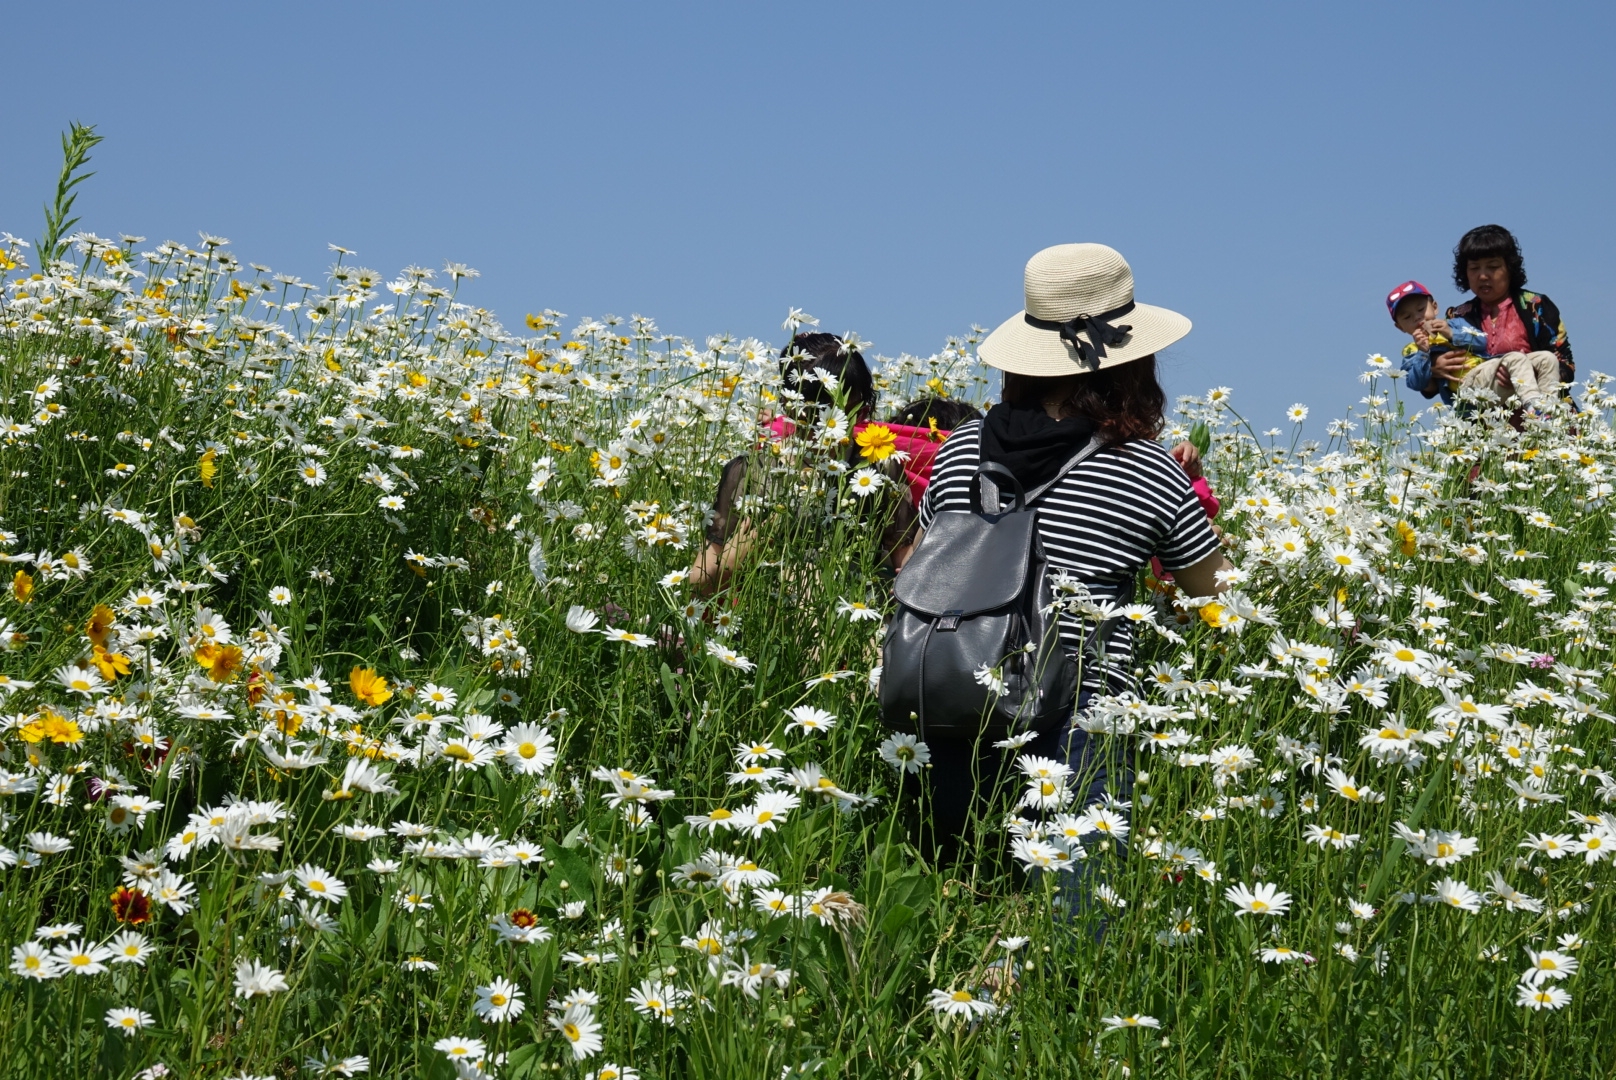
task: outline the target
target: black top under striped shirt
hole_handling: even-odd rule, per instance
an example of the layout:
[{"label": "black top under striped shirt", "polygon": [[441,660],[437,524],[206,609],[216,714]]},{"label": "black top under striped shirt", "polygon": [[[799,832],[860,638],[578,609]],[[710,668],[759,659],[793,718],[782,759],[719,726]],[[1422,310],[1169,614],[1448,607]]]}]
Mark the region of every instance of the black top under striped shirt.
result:
[{"label": "black top under striped shirt", "polygon": [[[1135,440],[1103,448],[1078,465],[1036,503],[1039,534],[1052,569],[1065,571],[1108,599],[1130,600],[1135,576],[1153,557],[1159,557],[1165,569],[1176,572],[1201,561],[1217,549],[1218,541],[1183,469],[1165,448],[1153,441]],[[981,421],[972,421],[955,430],[938,452],[920,509],[921,528],[929,528],[937,512],[970,511],[970,488],[980,457]],[[1132,673],[1133,624],[1121,619],[1104,648],[1111,678],[1086,663],[1082,689],[1102,693],[1138,692]],[[1084,624],[1076,617],[1062,616],[1061,642],[1073,651],[1083,648]]]}]

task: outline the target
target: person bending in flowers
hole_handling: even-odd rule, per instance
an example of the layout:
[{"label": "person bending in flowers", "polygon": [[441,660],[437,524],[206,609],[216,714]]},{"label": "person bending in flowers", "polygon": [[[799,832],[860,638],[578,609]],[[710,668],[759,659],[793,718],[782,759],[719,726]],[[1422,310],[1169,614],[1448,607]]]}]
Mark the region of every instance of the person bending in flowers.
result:
[{"label": "person bending in flowers", "polygon": [[782,352],[781,371],[792,404],[789,417],[777,417],[768,425],[775,441],[759,450],[733,458],[724,466],[705,536],[707,542],[688,573],[693,589],[708,595],[727,585],[760,543],[759,522],[752,519],[752,507],[787,508],[789,516],[777,522],[813,548],[829,536],[829,520],[836,509],[836,489],[804,500],[795,491],[807,477],[806,470],[787,466],[775,456],[786,441],[821,425],[823,413],[845,424],[842,460],[848,487],[856,496],[859,522],[878,532],[877,567],[889,574],[901,561],[913,536],[916,514],[901,460],[893,452],[892,432],[869,421],[876,400],[873,379],[862,355],[834,334],[816,332],[797,334]]}]

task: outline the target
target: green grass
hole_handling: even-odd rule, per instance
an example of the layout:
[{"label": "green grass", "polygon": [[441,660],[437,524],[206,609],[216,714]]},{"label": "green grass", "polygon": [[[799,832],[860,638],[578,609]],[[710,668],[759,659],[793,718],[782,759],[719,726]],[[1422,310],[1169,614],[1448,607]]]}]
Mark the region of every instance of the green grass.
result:
[{"label": "green grass", "polygon": [[[80,238],[66,262],[36,273],[13,246],[0,320],[0,414],[31,429],[0,433],[0,529],[33,594],[5,593],[0,674],[35,684],[4,697],[0,844],[23,858],[36,831],[71,839],[71,850],[0,870],[0,943],[20,947],[40,926],[77,922],[95,943],[120,931],[109,898],[137,853],[163,849],[195,813],[236,800],[273,800],[286,815],[251,828],[276,850],[199,849],[163,865],[195,888],[188,913],[156,905],[147,962],[43,980],[0,974],[0,1069],[8,1075],[129,1075],[160,1062],[184,1076],[315,1075],[309,1058],[367,1055],[374,1075],[453,1076],[438,1039],[479,1038],[497,1076],[586,1075],[612,1061],[647,1078],[806,1075],[1260,1077],[1311,1074],[1462,1077],[1604,1075],[1614,1056],[1611,863],[1524,850],[1527,835],[1597,831],[1567,814],[1611,815],[1610,542],[1607,478],[1616,461],[1597,377],[1581,412],[1526,427],[1422,415],[1380,398],[1324,446],[1257,436],[1223,402],[1183,404],[1183,429],[1203,421],[1241,583],[1236,624],[1163,614],[1182,642],[1144,632],[1137,657],[1159,709],[1138,729],[1182,730],[1194,743],[1140,754],[1131,857],[1092,856],[1121,900],[1104,935],[1050,917],[1050,880],[1020,870],[995,819],[958,866],[928,866],[919,850],[920,780],[887,767],[869,675],[881,626],[837,615],[842,598],[890,605],[874,564],[874,526],[823,464],[836,455],[791,443],[780,501],[752,508],[761,542],[735,586],[687,620],[688,589],[659,582],[692,561],[722,462],[758,442],[781,391],[770,350],[752,341],[688,346],[641,320],[563,330],[554,312],[516,333],[453,298],[458,275],[384,277],[341,264],[324,286],[302,286],[238,264],[217,243],[152,251]],[[1324,684],[1343,684],[1399,642],[1452,662],[1455,694],[1509,707],[1493,725],[1469,718],[1403,763],[1380,764],[1359,739],[1394,721],[1432,731],[1438,675],[1389,677],[1384,709],[1356,694],[1321,712],[1280,640],[1332,650]],[[684,817],[748,804],[757,790],[729,784],[737,744],[771,738],[787,770],[816,764],[861,806],[808,792],[774,832],[699,834]],[[710,848],[756,861],[790,895],[833,889],[840,919],[772,915],[679,874]],[[940,1018],[927,1003],[934,988],[975,990],[1001,939],[1024,935],[1020,983],[975,1027]],[[982,393],[970,340],[883,367],[885,401],[902,401],[931,379],[960,397]],[[1526,952],[1580,934],[1565,1007],[1535,1012],[1515,1004]],[[542,724],[558,745],[553,768],[524,775],[506,758],[460,768],[487,725]],[[53,673],[93,657],[86,628],[98,603],[117,613],[108,643],[131,667],[93,700],[75,699]],[[431,856],[409,837],[344,838],[354,823],[422,825],[439,847],[489,837],[524,843],[525,865]],[[1484,894],[1494,870],[1543,909],[1507,910],[1489,893],[1476,913],[1418,901],[1449,876]],[[576,1061],[548,1002],[591,990],[603,1051]],[[232,626],[243,667],[214,683],[195,658],[201,607]],[[1477,851],[1443,868],[1406,854],[1396,823],[1474,837]],[[1236,916],[1225,887],[1272,882],[1294,898],[1283,917]],[[637,825],[593,772],[621,768],[654,778]],[[527,1009],[506,1024],[478,1019],[475,988],[512,979]],[[91,778],[163,804],[121,832]],[[644,649],[565,627],[574,604],[653,641]],[[332,799],[347,763],[372,759],[395,789]],[[722,977],[744,955],[791,971],[752,997]],[[285,974],[286,991],[237,998],[235,966],[250,958]],[[459,697],[437,734],[410,726],[431,682]],[[548,941],[505,944],[489,920],[532,911]],[[290,873],[311,864],[342,880],[347,897],[320,904]],[[625,1000],[649,979],[681,1001],[665,1024]],[[1143,854],[1153,841],[1197,849],[1221,881]],[[354,667],[379,671],[392,696],[367,706],[349,686]],[[1347,801],[1326,782],[1331,767],[1386,795],[1380,803]],[[144,1009],[153,1025],[128,1038],[103,1022],[111,1007]],[[826,734],[786,732],[798,704],[836,715]],[[1444,625],[1413,626],[1419,588],[1445,598]],[[1341,851],[1305,842],[1310,823],[1361,837]],[[1224,774],[1195,756],[1235,747],[1247,766]],[[1345,572],[1325,558],[1334,542],[1351,545],[1366,567]],[[721,921],[723,958],[683,946]],[[1104,1016],[1156,1017],[1162,1027],[1106,1032]],[[1254,950],[1277,943],[1314,960],[1263,964]],[[618,487],[597,484],[613,453],[631,463]],[[1345,632],[1314,620],[1331,603],[1351,611]],[[1554,598],[1536,607],[1512,579],[1536,579]],[[125,603],[146,586],[167,595],[150,613]],[[1176,690],[1147,678],[1157,661],[1180,669]],[[295,683],[321,675],[335,714]],[[736,650],[749,671],[713,659],[709,641]],[[1174,945],[1157,938],[1181,920],[1200,931]],[[828,523],[799,515],[801,501],[836,508]],[[1522,805],[1512,782],[1561,801]],[[1288,530],[1307,550],[1292,560],[1276,546]],[[376,469],[405,504],[384,510]],[[562,959],[594,950],[617,958],[590,966]],[[430,894],[430,907],[407,910],[399,894]],[[138,510],[149,536],[110,515]],[[327,760],[288,769],[293,750]]]}]

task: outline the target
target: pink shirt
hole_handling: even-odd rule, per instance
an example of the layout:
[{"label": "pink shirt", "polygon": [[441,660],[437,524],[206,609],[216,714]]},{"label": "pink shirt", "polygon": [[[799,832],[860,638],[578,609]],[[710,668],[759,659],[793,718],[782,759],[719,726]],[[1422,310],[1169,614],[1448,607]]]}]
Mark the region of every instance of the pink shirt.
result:
[{"label": "pink shirt", "polygon": [[1500,302],[1493,312],[1484,315],[1482,328],[1487,337],[1488,354],[1496,356],[1511,352],[1527,353],[1531,350],[1526,330],[1511,296]]}]

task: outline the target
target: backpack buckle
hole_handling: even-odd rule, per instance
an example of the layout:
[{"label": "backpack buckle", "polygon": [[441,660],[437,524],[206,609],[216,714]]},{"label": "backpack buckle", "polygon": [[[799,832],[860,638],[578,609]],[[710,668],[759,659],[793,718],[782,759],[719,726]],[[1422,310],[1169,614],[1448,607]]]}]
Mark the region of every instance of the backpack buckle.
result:
[{"label": "backpack buckle", "polygon": [[952,632],[958,629],[960,619],[964,614],[963,609],[949,609],[937,620],[936,627],[937,632]]}]

